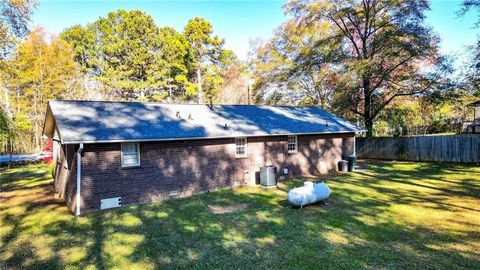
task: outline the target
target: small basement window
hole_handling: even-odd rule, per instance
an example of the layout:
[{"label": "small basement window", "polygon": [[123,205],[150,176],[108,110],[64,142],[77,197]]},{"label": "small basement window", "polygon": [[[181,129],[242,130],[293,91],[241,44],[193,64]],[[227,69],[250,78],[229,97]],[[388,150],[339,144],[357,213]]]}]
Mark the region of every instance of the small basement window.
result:
[{"label": "small basement window", "polygon": [[126,167],[139,166],[140,164],[140,154],[139,143],[122,143],[121,146],[121,159],[122,167]]},{"label": "small basement window", "polygon": [[288,153],[296,153],[297,151],[297,136],[288,136],[288,144],[287,149],[288,147]]},{"label": "small basement window", "polygon": [[247,139],[245,138],[235,138],[235,157],[247,157]]}]

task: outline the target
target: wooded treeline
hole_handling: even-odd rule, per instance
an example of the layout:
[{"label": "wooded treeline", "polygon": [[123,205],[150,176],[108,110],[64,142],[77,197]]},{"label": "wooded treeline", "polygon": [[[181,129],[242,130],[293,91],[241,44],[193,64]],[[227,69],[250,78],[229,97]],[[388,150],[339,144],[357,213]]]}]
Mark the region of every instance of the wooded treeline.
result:
[{"label": "wooded treeline", "polygon": [[216,96],[223,82],[228,69],[233,65],[238,64],[235,54],[230,50],[224,49],[224,40],[213,34],[213,27],[207,20],[197,17],[189,21],[181,33],[170,27],[158,27],[151,16],[139,10],[128,11],[118,10],[84,27],[79,25],[74,26],[63,31],[60,35],[60,39],[65,40],[72,46],[75,60],[80,66],[82,71],[92,79],[101,84],[103,96],[114,99],[148,101],[167,101],[171,102],[192,101],[202,103],[207,95]]},{"label": "wooded treeline", "polygon": [[[0,3],[0,85],[2,92],[0,101],[1,151],[28,152],[39,149],[46,102],[52,99],[77,99],[204,103],[209,95],[218,103],[243,104],[309,105],[318,106],[338,114],[367,128],[367,136],[413,133],[461,132],[461,125],[471,115],[464,105],[480,97],[480,42],[471,48],[472,54],[470,61],[460,70],[454,70],[449,57],[439,54],[439,37],[425,22],[425,14],[429,8],[429,0],[317,0],[291,0],[284,5],[287,20],[275,30],[271,39],[253,41],[248,61],[240,61],[232,51],[225,48],[225,40],[214,34],[214,26],[201,17],[192,18],[181,31],[156,25],[152,17],[141,10],[116,10],[86,25],[72,25],[57,36],[46,33],[40,26],[29,30],[27,26],[35,7],[33,0],[5,0]],[[463,13],[479,11],[479,1],[467,0],[458,10]]]},{"label": "wooded treeline", "polygon": [[391,135],[400,134],[415,127],[421,127],[426,132],[455,132],[456,126],[452,122],[463,122],[469,114],[464,105],[479,96],[480,91],[467,77],[471,72],[459,76],[452,66],[450,57],[439,54],[439,37],[425,22],[425,14],[429,9],[429,1],[415,0],[386,1],[378,0],[342,0],[338,1],[322,0],[317,1],[293,0],[284,5],[290,19],[278,28],[270,41],[256,43],[257,56],[252,62],[257,102],[314,105],[334,112],[358,123],[367,129],[367,137],[387,132]]},{"label": "wooded treeline", "polygon": [[[248,99],[248,78],[245,72],[245,65],[239,61],[232,51],[224,48],[224,39],[213,34],[213,26],[205,19],[198,17],[189,20],[182,33],[170,27],[158,27],[151,16],[139,10],[117,10],[85,26],[75,25],[66,29],[57,36],[49,34],[39,27],[33,29],[10,50],[2,60],[2,64],[5,68],[2,72],[2,132],[2,149],[14,147],[13,151],[26,152],[39,148],[47,100],[60,99],[116,100],[167,102],[188,102],[203,103],[210,95],[216,102],[237,103]],[[10,24],[12,37],[16,25]],[[23,33],[17,33],[19,38],[23,37]]]}]

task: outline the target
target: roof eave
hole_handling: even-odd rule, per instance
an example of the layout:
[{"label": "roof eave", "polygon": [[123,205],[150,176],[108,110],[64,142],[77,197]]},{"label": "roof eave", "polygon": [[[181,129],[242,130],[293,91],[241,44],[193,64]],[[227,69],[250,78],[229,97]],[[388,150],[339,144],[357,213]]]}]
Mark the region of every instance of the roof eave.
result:
[{"label": "roof eave", "polygon": [[465,106],[469,107],[475,107],[480,106],[480,100],[478,101],[477,101],[470,103]]},{"label": "roof eave", "polygon": [[335,131],[318,132],[300,133],[292,133],[270,134],[257,134],[249,135],[227,136],[203,137],[197,137],[175,138],[165,138],[143,139],[124,139],[102,140],[80,140],[70,141],[62,139],[62,144],[78,144],[82,143],[86,144],[107,143],[113,143],[136,142],[151,142],[170,141],[193,140],[221,139],[229,138],[244,137],[253,137],[276,136],[289,136],[310,135],[333,134],[337,134],[356,133],[365,132],[368,130],[362,129],[356,129],[358,130]]},{"label": "roof eave", "polygon": [[42,131],[42,135],[44,135],[48,137],[49,138],[53,138],[54,130],[54,124],[55,120],[50,106],[50,101],[47,105],[47,110],[45,114]]}]

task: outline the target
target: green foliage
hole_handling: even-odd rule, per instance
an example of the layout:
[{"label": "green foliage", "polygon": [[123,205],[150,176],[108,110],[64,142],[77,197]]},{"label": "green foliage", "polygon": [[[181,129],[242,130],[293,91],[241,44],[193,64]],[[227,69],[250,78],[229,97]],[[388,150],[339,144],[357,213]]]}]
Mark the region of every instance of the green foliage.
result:
[{"label": "green foliage", "polygon": [[101,18],[92,24],[92,28],[96,34],[96,48],[97,54],[94,63],[94,72],[99,80],[105,84],[113,93],[121,98],[131,99],[136,97],[150,89],[155,88],[157,82],[152,76],[155,71],[154,60],[155,42],[158,35],[158,28],[155,24],[152,17],[139,10],[128,11],[123,10],[109,13],[106,18]]},{"label": "green foliage", "polygon": [[124,100],[155,101],[163,101],[190,100],[206,93],[215,95],[222,82],[222,71],[237,59],[231,50],[223,50],[223,40],[213,34],[213,29],[210,23],[202,18],[196,18],[189,21],[183,34],[170,27],[158,27],[151,16],[139,10],[126,11],[118,10],[107,15],[84,27],[78,25],[67,29],[61,34],[61,38],[71,44],[74,50],[75,60],[82,66],[84,71],[105,86],[105,95],[110,98]]},{"label": "green foliage", "polygon": [[188,96],[193,95],[191,88],[195,86],[188,79],[188,66],[190,59],[190,45],[184,35],[169,27],[164,27],[159,30],[157,45],[160,49],[156,53],[155,57],[157,66],[153,75],[156,80],[160,82],[159,86],[160,90],[157,90],[152,98],[157,101],[168,98],[170,100],[174,100],[176,96],[182,99],[188,99]]},{"label": "green foliage", "polygon": [[[8,132],[10,124],[9,118],[7,117],[7,113],[2,109],[0,109],[0,132],[1,136],[3,136]],[[3,140],[2,141],[3,143]]]},{"label": "green foliage", "polygon": [[92,26],[83,27],[80,25],[76,25],[66,29],[61,33],[60,38],[68,42],[73,48],[74,60],[82,66],[84,72],[91,72],[95,62],[96,50],[96,39],[95,32]]},{"label": "green foliage", "polygon": [[385,109],[384,114],[383,116],[385,120],[387,120],[389,124],[389,128],[393,128],[393,136],[398,136],[403,135],[402,131],[404,127],[411,123],[406,121],[409,114],[414,113],[410,107],[405,107],[401,106],[403,107],[394,107],[390,109]]},{"label": "green foliage", "polygon": [[55,166],[54,162],[52,162],[48,164],[48,169],[51,176],[53,179],[55,176],[54,174]]},{"label": "green foliage", "polygon": [[199,103],[203,103],[205,95],[214,95],[219,91],[219,86],[223,83],[223,79],[220,74],[221,66],[235,60],[234,59],[233,52],[223,50],[224,40],[218,37],[213,35],[213,29],[211,24],[203,18],[197,17],[188,21],[184,29],[184,34],[190,45],[190,56],[192,61],[189,65],[190,71],[190,77],[196,81],[197,86],[196,91],[191,93],[197,95]]},{"label": "green foliage", "polygon": [[0,152],[10,152],[11,150],[11,144],[14,139],[14,134],[12,131],[13,127],[13,124],[11,120],[7,115],[7,114],[4,110],[0,108]]},{"label": "green foliage", "polygon": [[443,93],[434,92],[428,95],[409,97],[403,97],[392,103],[382,111],[376,121],[374,127],[374,134],[382,136],[421,135],[440,133],[462,133],[463,122],[473,119],[465,105],[474,101],[474,97],[464,90],[457,89],[456,91],[451,91]]}]

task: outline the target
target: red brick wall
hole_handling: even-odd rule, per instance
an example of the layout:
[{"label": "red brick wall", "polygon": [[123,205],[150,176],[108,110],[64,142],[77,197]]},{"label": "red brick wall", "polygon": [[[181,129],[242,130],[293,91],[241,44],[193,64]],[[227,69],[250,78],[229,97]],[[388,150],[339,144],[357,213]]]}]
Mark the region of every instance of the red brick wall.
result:
[{"label": "red brick wall", "polygon": [[67,205],[73,213],[75,209],[76,187],[76,152],[79,146],[73,145],[62,145],[57,141],[53,141],[54,167],[55,165],[54,174],[54,184],[56,191],[61,198],[65,199]]},{"label": "red brick wall", "polygon": [[[285,166],[289,168],[289,177],[298,176],[315,176],[336,168],[338,162],[344,154],[352,154],[354,133],[348,134],[316,135],[298,136],[298,153],[289,154],[287,150],[287,136],[259,137],[247,138],[248,157],[244,158],[236,158],[234,139],[217,139],[159,142],[140,142],[140,152],[141,166],[133,168],[121,168],[121,143],[89,144],[84,145],[82,160],[82,180],[81,202],[82,214],[100,209],[100,200],[106,198],[121,197],[122,204],[142,203],[159,200],[170,197],[170,193],[174,192],[181,196],[185,196],[195,193],[226,187],[255,184],[260,167],[266,165],[274,165],[280,174]],[[70,208],[74,209],[74,201]],[[74,200],[68,198],[66,202]]]}]

